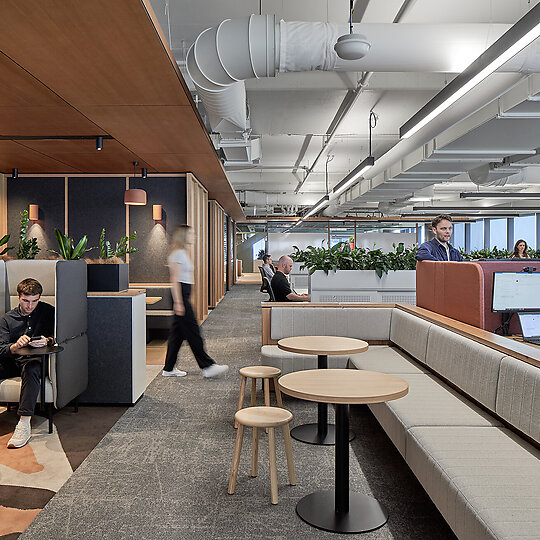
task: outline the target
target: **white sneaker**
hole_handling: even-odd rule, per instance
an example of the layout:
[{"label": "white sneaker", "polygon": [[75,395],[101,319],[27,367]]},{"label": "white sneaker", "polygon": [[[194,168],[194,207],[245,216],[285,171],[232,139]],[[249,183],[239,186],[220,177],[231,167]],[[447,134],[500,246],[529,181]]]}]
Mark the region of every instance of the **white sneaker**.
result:
[{"label": "white sneaker", "polygon": [[9,441],[7,445],[8,448],[18,448],[22,447],[27,444],[31,437],[31,427],[25,423],[19,422],[16,427],[12,436]]},{"label": "white sneaker", "polygon": [[171,371],[167,371],[163,370],[162,372],[162,376],[167,377],[182,377],[187,375],[187,372],[180,370],[179,371],[176,367]]},{"label": "white sneaker", "polygon": [[216,378],[221,376],[225,374],[229,369],[229,365],[222,365],[214,364],[208,367],[207,367],[202,370],[203,377],[208,378]]}]

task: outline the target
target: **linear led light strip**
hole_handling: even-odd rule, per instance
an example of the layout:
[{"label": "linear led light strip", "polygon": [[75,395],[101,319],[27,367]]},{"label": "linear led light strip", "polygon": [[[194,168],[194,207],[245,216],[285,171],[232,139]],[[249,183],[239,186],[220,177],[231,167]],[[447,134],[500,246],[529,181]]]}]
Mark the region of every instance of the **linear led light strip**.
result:
[{"label": "linear led light strip", "polygon": [[[400,128],[400,138],[408,138],[427,124],[514,56],[540,36],[540,4],[533,8],[484,52],[479,57],[415,115]],[[434,104],[443,99],[435,108]],[[434,106],[428,114],[425,113]],[[488,64],[482,67],[487,61]]]},{"label": "linear led light strip", "polygon": [[332,193],[337,196],[338,195],[349,187],[369,169],[374,166],[374,156],[370,156],[365,159],[349,174],[353,175],[345,178],[333,188]]},{"label": "linear led light strip", "polygon": [[303,217],[302,221],[306,218],[316,213],[326,206],[328,206],[327,205],[329,201],[329,197],[330,196],[326,195],[317,202]]}]

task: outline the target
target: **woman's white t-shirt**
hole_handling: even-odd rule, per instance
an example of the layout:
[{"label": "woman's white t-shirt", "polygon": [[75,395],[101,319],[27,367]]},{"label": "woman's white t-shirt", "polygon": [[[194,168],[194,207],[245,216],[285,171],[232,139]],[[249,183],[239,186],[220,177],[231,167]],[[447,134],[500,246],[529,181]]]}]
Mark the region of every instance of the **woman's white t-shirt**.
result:
[{"label": "woman's white t-shirt", "polygon": [[194,284],[193,269],[193,265],[191,260],[186,250],[182,249],[177,249],[169,254],[168,261],[169,265],[176,263],[180,264],[180,269],[177,278],[178,282],[190,284]]}]

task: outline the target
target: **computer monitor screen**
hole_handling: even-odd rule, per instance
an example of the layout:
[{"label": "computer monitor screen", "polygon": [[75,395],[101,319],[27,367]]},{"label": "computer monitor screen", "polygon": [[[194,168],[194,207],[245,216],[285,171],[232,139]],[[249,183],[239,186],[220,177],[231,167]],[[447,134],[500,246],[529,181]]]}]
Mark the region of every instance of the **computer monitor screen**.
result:
[{"label": "computer monitor screen", "polygon": [[520,311],[540,311],[540,272],[528,273],[498,272],[494,272],[493,281],[492,311],[497,312]]},{"label": "computer monitor screen", "polygon": [[518,315],[520,323],[522,329],[522,333],[524,338],[531,338],[540,337],[540,313],[519,313]]}]

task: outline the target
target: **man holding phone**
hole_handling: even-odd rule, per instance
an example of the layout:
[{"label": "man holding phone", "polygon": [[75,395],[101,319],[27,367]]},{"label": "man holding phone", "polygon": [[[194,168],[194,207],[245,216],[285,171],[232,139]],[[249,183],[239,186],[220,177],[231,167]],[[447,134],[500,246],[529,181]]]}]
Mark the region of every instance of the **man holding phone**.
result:
[{"label": "man holding phone", "polygon": [[41,284],[33,278],[27,278],[18,284],[17,289],[19,304],[16,308],[6,313],[0,320],[0,379],[21,376],[21,382],[18,413],[20,418],[13,435],[8,443],[8,448],[19,448],[27,444],[31,436],[31,427],[30,422],[37,400],[40,388],[41,369],[39,357],[24,358],[17,354],[18,350],[26,346],[41,347],[54,344],[54,307],[39,300],[43,291]]}]

